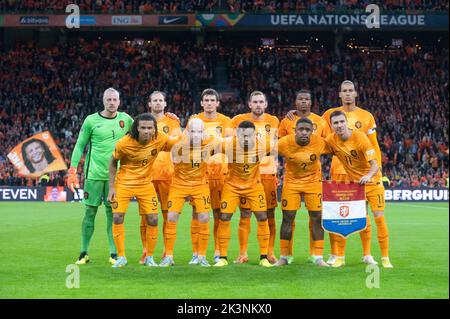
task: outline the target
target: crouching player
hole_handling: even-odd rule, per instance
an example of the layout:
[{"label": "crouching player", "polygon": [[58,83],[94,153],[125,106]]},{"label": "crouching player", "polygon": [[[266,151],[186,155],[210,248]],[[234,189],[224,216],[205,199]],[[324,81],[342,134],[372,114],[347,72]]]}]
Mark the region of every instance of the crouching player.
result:
[{"label": "crouching player", "polygon": [[[124,219],[130,200],[135,197],[139,206],[139,214],[146,216],[147,225],[146,234],[146,244],[147,256],[144,262],[145,266],[157,266],[153,258],[153,253],[156,245],[158,232],[158,204],[156,192],[151,180],[151,172],[154,161],[160,151],[169,151],[177,139],[171,140],[166,134],[157,132],[157,122],[154,116],[147,112],[136,117],[132,126],[130,133],[119,140],[116,145],[110,161],[109,170],[109,189],[108,200],[111,204],[113,209],[113,235],[118,254],[118,258],[113,268],[122,267],[127,264],[124,241],[125,241]],[[120,160],[120,169],[116,168]]]},{"label": "crouching player", "polygon": [[330,152],[323,138],[313,134],[313,122],[309,119],[305,117],[299,119],[296,123],[295,130],[295,134],[288,135],[280,139],[278,143],[278,153],[285,158],[286,164],[286,170],[282,193],[282,204],[283,218],[280,233],[280,258],[276,265],[280,266],[288,264],[289,249],[292,238],[292,224],[295,219],[296,212],[301,206],[301,201],[302,195],[308,211],[312,225],[312,241],[313,251],[312,258],[315,264],[319,266],[329,266],[323,261],[324,231],[321,224],[322,199],[322,180],[320,156]]},{"label": "crouching player", "polygon": [[213,150],[213,145],[208,144],[208,140],[203,139],[205,129],[203,121],[197,117],[189,121],[181,143],[172,148],[172,155],[174,166],[174,174],[168,200],[168,219],[166,228],[165,247],[165,256],[159,265],[163,267],[174,265],[173,254],[174,246],[176,238],[176,229],[178,220],[184,204],[187,197],[190,197],[196,209],[196,219],[199,223],[198,250],[198,255],[197,264],[208,268],[210,265],[206,259],[206,254],[210,233],[210,227],[209,222],[211,205],[210,192],[207,173],[207,161]]}]

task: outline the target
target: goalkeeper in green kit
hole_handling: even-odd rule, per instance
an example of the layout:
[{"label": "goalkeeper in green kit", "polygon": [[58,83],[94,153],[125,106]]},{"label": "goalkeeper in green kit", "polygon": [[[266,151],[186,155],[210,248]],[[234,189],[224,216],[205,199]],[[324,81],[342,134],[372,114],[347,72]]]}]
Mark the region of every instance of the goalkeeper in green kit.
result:
[{"label": "goalkeeper in green kit", "polygon": [[84,168],[84,194],[85,214],[82,222],[81,241],[81,252],[76,264],[85,264],[89,261],[88,250],[90,241],[94,231],[94,227],[95,217],[99,206],[103,202],[105,206],[107,229],[107,233],[110,253],[109,262],[113,265],[117,258],[116,248],[114,243],[112,231],[112,209],[107,200],[109,189],[109,162],[116,143],[120,139],[130,130],[133,120],[127,113],[117,111],[120,104],[120,97],[119,92],[112,88],[108,88],[104,93],[103,98],[104,110],[87,116],[83,123],[72,155],[70,168],[68,172],[67,185],[73,192],[80,187],[77,175],[77,167],[87,145],[87,151]]}]

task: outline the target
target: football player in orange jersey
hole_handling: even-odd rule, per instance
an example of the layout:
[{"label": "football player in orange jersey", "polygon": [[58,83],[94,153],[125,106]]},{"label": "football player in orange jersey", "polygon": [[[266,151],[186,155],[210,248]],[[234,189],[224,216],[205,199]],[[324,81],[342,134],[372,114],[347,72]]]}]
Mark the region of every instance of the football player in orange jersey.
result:
[{"label": "football player in orange jersey", "polygon": [[[296,93],[295,102],[295,110],[289,111],[286,117],[281,121],[278,132],[279,139],[290,134],[295,134],[296,126],[297,121],[301,118],[307,118],[313,122],[313,134],[317,135],[324,138],[330,133],[330,129],[328,123],[321,117],[312,112],[311,111],[312,100],[310,91],[303,89]],[[292,220],[292,238],[289,244],[289,252],[287,258],[289,265],[293,260],[293,249],[295,225],[295,219]],[[314,255],[314,249],[312,235],[312,220],[309,219],[310,250],[310,255],[309,260],[314,262],[314,258],[311,257]]]},{"label": "football player in orange jersey", "polygon": [[[385,202],[384,195],[384,187],[381,180],[382,174],[377,163],[378,161],[376,152],[366,134],[358,130],[349,128],[346,115],[343,111],[338,110],[330,113],[330,120],[334,133],[327,136],[326,141],[327,145],[332,152],[340,161],[346,173],[346,181],[351,181],[358,182],[365,185],[366,199],[370,205],[377,225],[378,240],[382,256],[381,259],[383,267],[388,268],[393,268],[389,258],[389,236],[387,227],[384,217]],[[335,262],[330,266],[337,267],[345,266],[345,239],[337,234],[337,256]]]},{"label": "football player in orange jersey", "polygon": [[276,265],[280,266],[288,264],[289,243],[292,241],[292,223],[295,219],[296,212],[301,206],[301,198],[303,197],[309,214],[312,233],[312,252],[310,254],[313,259],[314,263],[320,266],[329,266],[323,259],[324,233],[321,223],[322,197],[322,180],[320,156],[323,154],[329,154],[330,152],[323,138],[312,133],[313,131],[313,122],[307,118],[300,118],[296,124],[295,134],[288,135],[280,139],[278,143],[278,154],[285,157],[286,161],[286,170],[282,194],[282,199],[283,219],[280,232],[280,258]]},{"label": "football player in orange jersey", "polygon": [[[242,121],[250,121],[255,125],[257,137],[262,140],[268,145],[276,141],[279,122],[278,118],[264,112],[268,105],[267,99],[264,93],[259,91],[255,91],[250,94],[248,105],[251,112],[235,116],[232,120],[232,125],[235,129]],[[270,235],[268,253],[267,259],[273,264],[278,262],[274,255],[274,248],[276,236],[275,209],[278,203],[277,198],[277,189],[278,185],[277,174],[277,159],[273,156],[268,156],[261,159],[260,170],[262,183],[264,188],[267,207],[267,213]],[[242,196],[240,207],[241,212],[239,226],[239,240],[240,252],[238,257],[234,263],[244,263],[248,261],[247,248],[251,222],[251,213],[249,205],[246,198]]]},{"label": "football player in orange jersey", "polygon": [[204,124],[202,120],[198,118],[194,118],[189,121],[182,142],[172,149],[172,156],[174,163],[174,175],[169,196],[168,205],[169,212],[168,217],[167,230],[165,242],[166,255],[159,265],[163,267],[174,265],[173,256],[173,251],[176,238],[176,228],[178,219],[183,207],[186,198],[190,197],[196,208],[196,218],[200,227],[197,251],[197,264],[206,267],[210,266],[206,258],[206,253],[210,232],[209,228],[210,194],[210,189],[208,184],[207,167],[207,160],[214,150],[214,145],[210,143],[210,139],[204,139]]},{"label": "football player in orange jersey", "polygon": [[[214,89],[208,88],[201,93],[200,103],[204,112],[192,116],[191,119],[198,118],[204,122],[205,134],[214,142],[215,139],[221,140],[225,136],[233,134],[232,131],[227,133],[231,128],[231,119],[216,111],[220,105],[220,97],[218,92]],[[213,210],[214,225],[213,228],[213,235],[215,248],[214,259],[216,263],[219,259],[219,246],[217,234],[219,220],[221,197],[224,180],[228,170],[225,155],[218,153],[210,157],[209,156],[207,169],[211,200],[211,206]],[[193,249],[193,256],[190,263],[194,264],[198,263],[197,255],[199,235],[200,230],[196,212],[196,208],[193,204],[193,211],[191,227],[191,237]]]},{"label": "football player in orange jersey", "polygon": [[[356,99],[358,95],[355,86],[353,82],[346,80],[341,83],[339,95],[342,102],[342,106],[336,108],[332,108],[326,111],[322,116],[327,122],[331,128],[330,116],[334,111],[339,110],[344,112],[347,118],[347,124],[351,130],[358,130],[367,135],[375,151],[375,157],[381,172],[382,169],[381,162],[381,151],[377,140],[376,125],[373,115],[369,112],[361,108],[356,105]],[[367,225],[366,229],[360,232],[360,237],[362,241],[363,251],[363,262],[370,264],[377,264],[371,253],[371,244],[372,230],[370,217],[368,214],[367,219]],[[333,156],[330,171],[332,179],[336,181],[343,181],[347,180],[347,174],[341,163],[336,156]],[[341,240],[340,236],[334,234],[330,234],[331,252],[331,256],[327,262],[332,265],[336,259],[337,249],[337,240],[344,246],[346,242]]]},{"label": "football player in orange jersey", "polygon": [[230,236],[230,221],[241,199],[246,198],[250,205],[251,211],[255,214],[258,225],[257,236],[260,249],[260,260],[259,265],[266,267],[274,266],[267,259],[269,236],[269,227],[267,219],[265,192],[261,182],[259,169],[260,161],[263,157],[270,153],[271,149],[271,145],[256,139],[255,125],[249,121],[243,121],[238,126],[236,136],[222,144],[222,148],[227,156],[229,164],[229,171],[223,189],[220,218],[218,232],[220,251],[220,260],[213,265],[216,267],[222,267],[228,265],[227,255]]},{"label": "football player in orange jersey", "polygon": [[[152,181],[158,196],[163,217],[163,240],[165,237],[165,231],[167,223],[167,203],[169,191],[173,173],[173,166],[169,152],[160,152],[154,163],[152,173]],[[177,136],[181,134],[180,125],[180,121],[171,114],[165,114],[164,111],[167,105],[165,93],[160,91],[153,91],[150,95],[148,101],[148,106],[150,109],[150,113],[156,118],[159,132],[162,132],[170,136]],[[140,229],[141,239],[143,246],[143,252],[140,262],[143,265],[146,255],[146,226],[147,224],[145,216],[142,215]]]},{"label": "football player in orange jersey", "polygon": [[[113,209],[113,235],[118,254],[118,258],[113,267],[124,267],[127,263],[124,242],[125,238],[124,219],[129,203],[134,196],[138,202],[140,215],[145,215],[147,223],[146,234],[146,244],[147,256],[143,265],[150,266],[157,266],[153,258],[153,253],[156,245],[158,233],[158,204],[156,192],[151,181],[151,173],[153,164],[160,151],[169,151],[176,141],[169,138],[166,134],[157,132],[157,121],[151,114],[145,113],[137,116],[132,125],[130,133],[119,140],[116,145],[109,164],[109,188],[108,199]],[[120,169],[116,168],[120,160]]]}]

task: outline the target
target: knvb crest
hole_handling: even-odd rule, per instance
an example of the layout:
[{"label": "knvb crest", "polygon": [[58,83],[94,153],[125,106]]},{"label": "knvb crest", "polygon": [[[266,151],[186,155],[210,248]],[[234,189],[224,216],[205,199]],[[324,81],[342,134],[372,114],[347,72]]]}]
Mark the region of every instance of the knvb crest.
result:
[{"label": "knvb crest", "polygon": [[339,215],[343,218],[344,218],[348,217],[349,213],[349,206],[347,206],[343,205],[345,206],[340,206],[339,209]]}]

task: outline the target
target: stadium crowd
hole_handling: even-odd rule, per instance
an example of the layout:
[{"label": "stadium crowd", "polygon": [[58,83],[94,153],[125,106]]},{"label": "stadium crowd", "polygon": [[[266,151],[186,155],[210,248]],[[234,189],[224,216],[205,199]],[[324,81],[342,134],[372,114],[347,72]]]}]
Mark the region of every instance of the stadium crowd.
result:
[{"label": "stadium crowd", "polygon": [[[81,124],[87,115],[103,108],[101,98],[104,89],[113,86],[121,92],[121,110],[134,116],[146,109],[147,94],[157,88],[167,92],[168,111],[177,114],[183,127],[190,115],[200,111],[197,101],[200,91],[214,82],[214,66],[218,58],[228,65],[230,86],[237,92],[236,97],[224,99],[220,111],[229,116],[247,112],[246,99],[250,91],[257,89],[266,93],[269,100],[268,113],[283,118],[288,110],[292,109],[295,92],[303,87],[312,91],[314,112],[320,115],[327,109],[339,105],[338,92],[339,83],[345,79],[354,80],[359,94],[359,105],[373,113],[378,125],[378,137],[383,156],[383,173],[390,179],[391,187],[426,187],[445,186],[445,180],[448,176],[449,155],[448,146],[448,50],[434,51],[407,49],[369,54],[360,50],[346,49],[339,58],[328,49],[306,53],[294,50],[273,50],[254,48],[234,48],[225,50],[217,45],[195,45],[191,43],[167,43],[156,40],[137,45],[126,42],[89,42],[81,39],[77,42],[48,49],[22,45],[9,49],[0,48],[0,185],[36,185],[39,180],[19,178],[6,156],[15,145],[38,132],[50,130],[68,165]],[[65,171],[50,173],[50,184],[64,186]]]},{"label": "stadium crowd", "polygon": [[448,11],[448,1],[444,0],[314,0],[310,1],[302,0],[281,0],[277,1],[263,0],[215,0],[211,1],[201,0],[180,0],[166,1],[144,0],[62,0],[45,0],[41,1],[25,0],[0,0],[0,12],[48,12],[63,13],[67,4],[74,3],[79,5],[81,12],[113,14],[114,13],[145,14],[149,13],[206,12],[268,12],[327,12],[353,10],[362,11],[369,4],[378,4],[384,11],[416,11],[420,10],[433,11]]}]

